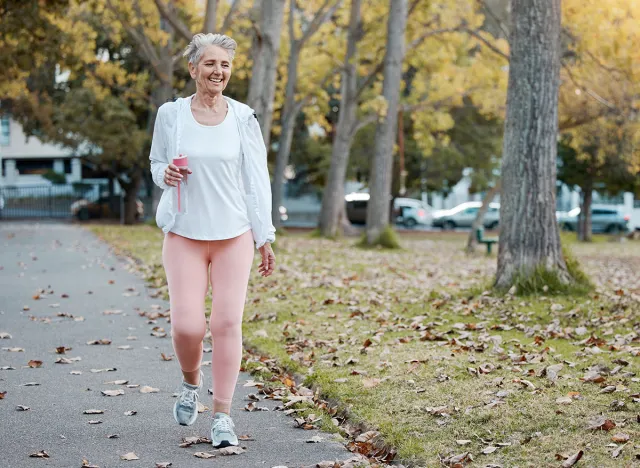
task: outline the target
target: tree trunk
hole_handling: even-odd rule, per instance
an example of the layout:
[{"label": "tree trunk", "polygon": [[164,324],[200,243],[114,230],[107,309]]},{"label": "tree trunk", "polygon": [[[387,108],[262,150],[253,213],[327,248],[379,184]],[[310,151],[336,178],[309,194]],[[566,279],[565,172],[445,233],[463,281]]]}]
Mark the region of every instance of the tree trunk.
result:
[{"label": "tree trunk", "polygon": [[[161,23],[162,29],[169,34],[168,40],[166,45],[160,49],[160,66],[161,74],[157,77],[159,81],[159,85],[153,89],[151,97],[152,103],[152,114],[148,130],[152,136],[158,109],[164,103],[172,99],[173,95],[173,79],[174,75],[173,50],[173,42],[174,30],[166,20]],[[163,190],[154,184],[152,200],[153,213],[155,213]]]},{"label": "tree trunk", "polygon": [[468,240],[466,249],[466,253],[470,254],[474,253],[477,244],[476,231],[483,224],[485,216],[491,202],[500,191],[501,184],[498,180],[493,188],[492,187],[486,195],[476,217],[471,226],[471,231],[468,236]]},{"label": "tree trunk", "polygon": [[285,101],[284,106],[281,112],[281,119],[282,131],[279,139],[273,183],[272,218],[276,228],[280,227],[280,219],[279,208],[282,203],[285,177],[284,176],[285,169],[289,161],[290,151],[299,107],[295,100],[295,95],[297,86],[299,55],[301,50],[297,43],[292,44],[287,69],[287,82],[285,92]]},{"label": "tree trunk", "polygon": [[592,242],[592,217],[591,208],[593,196],[593,181],[589,180],[581,189],[583,193],[582,202],[580,208],[580,212],[577,227],[577,237],[579,241],[588,242]]},{"label": "tree trunk", "polygon": [[254,36],[253,47],[253,64],[248,96],[248,105],[254,109],[261,125],[265,145],[269,148],[271,128],[273,115],[273,105],[280,45],[280,39],[285,7],[285,0],[255,0],[252,15],[259,11],[260,18],[257,30]]},{"label": "tree trunk", "polygon": [[496,288],[509,289],[518,275],[530,276],[539,266],[558,273],[560,280],[567,282],[571,281],[562,253],[558,225],[556,221],[556,169],[558,122],[558,95],[560,60],[560,25],[561,17],[560,0],[511,0],[512,22],[510,46],[511,50],[502,168],[501,230],[496,280]]},{"label": "tree trunk", "polygon": [[124,197],[124,225],[130,225],[135,224],[137,217],[137,195],[141,184],[142,178],[141,170],[137,168],[130,172],[130,182],[125,185],[121,184],[122,187],[125,192]]},{"label": "tree trunk", "polygon": [[342,76],[340,110],[333,143],[330,167],[323,196],[319,222],[320,231],[323,236],[332,237],[336,235],[341,223],[341,211],[345,210],[344,187],[349,153],[355,132],[357,99],[357,79],[356,60],[357,44],[359,40],[361,25],[360,13],[361,9],[361,0],[352,0],[344,70]]},{"label": "tree trunk", "polygon": [[207,1],[203,31],[205,33],[216,33],[216,25],[218,4],[218,0],[209,0]]},{"label": "tree trunk", "polygon": [[388,21],[388,30],[384,67],[383,96],[387,103],[386,113],[382,120],[378,120],[375,137],[375,148],[371,167],[370,186],[370,197],[367,208],[366,239],[368,245],[372,245],[377,242],[381,234],[389,224],[393,157],[393,151],[397,128],[398,118],[398,111],[402,78],[402,68],[405,52],[405,32],[407,20],[407,0],[391,0]]}]

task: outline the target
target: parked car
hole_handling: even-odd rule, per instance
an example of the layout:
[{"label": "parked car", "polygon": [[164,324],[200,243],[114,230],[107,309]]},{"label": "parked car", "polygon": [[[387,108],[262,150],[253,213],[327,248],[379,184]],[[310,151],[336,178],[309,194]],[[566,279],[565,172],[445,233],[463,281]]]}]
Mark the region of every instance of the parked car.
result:
[{"label": "parked car", "polygon": [[[616,234],[629,231],[629,226],[630,216],[624,214],[622,208],[610,205],[592,205],[591,210],[592,233],[603,233]],[[573,209],[568,212],[558,212],[556,215],[559,225],[563,230],[572,231],[576,231],[578,224],[578,218],[581,211],[579,207]]]},{"label": "parked car", "polygon": [[[432,226],[444,229],[453,229],[461,227],[471,227],[482,204],[481,202],[466,202],[448,210],[439,210],[432,213],[433,217]],[[489,207],[485,215],[483,224],[486,229],[494,229],[498,227],[499,223],[499,217],[500,203],[489,203]]]},{"label": "parked car", "polygon": [[[347,217],[352,224],[366,224],[367,209],[368,203],[370,197],[369,193],[363,192],[356,192],[345,195],[345,199]],[[390,222],[393,223],[398,216],[400,209],[395,207],[393,199],[390,199]]]},{"label": "parked car", "polygon": [[418,225],[427,225],[431,224],[432,218],[432,208],[421,200],[409,198],[396,198],[394,201],[394,208],[398,211],[396,221],[398,224],[402,224],[408,228],[412,228]]},{"label": "parked car", "polygon": [[[92,202],[86,199],[81,199],[74,202],[70,205],[71,215],[82,221],[86,220],[102,218],[120,218],[121,214],[121,198],[119,195],[109,196],[105,195]],[[142,219],[144,215],[144,206],[140,199],[136,199],[136,220]]]}]

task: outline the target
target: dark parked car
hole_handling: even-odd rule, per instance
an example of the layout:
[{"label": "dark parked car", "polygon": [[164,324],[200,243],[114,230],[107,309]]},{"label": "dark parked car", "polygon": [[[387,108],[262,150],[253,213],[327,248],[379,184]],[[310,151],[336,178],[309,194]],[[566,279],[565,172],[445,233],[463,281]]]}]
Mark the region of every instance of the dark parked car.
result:
[{"label": "dark parked car", "polygon": [[[113,218],[118,219],[121,215],[121,198],[118,194],[113,196],[103,196],[93,202],[86,199],[79,200],[73,203],[70,208],[73,216],[80,220],[85,220],[103,218]],[[136,220],[142,219],[144,215],[144,207],[141,201],[137,198],[136,203],[137,208],[136,213]]]},{"label": "dark parked car", "polygon": [[[368,203],[370,197],[369,193],[363,192],[354,192],[356,193],[351,193],[345,196],[346,209],[347,217],[352,224],[366,224],[367,209]],[[394,200],[390,198],[390,223],[394,223],[396,219],[400,214],[400,210],[394,204]]]}]

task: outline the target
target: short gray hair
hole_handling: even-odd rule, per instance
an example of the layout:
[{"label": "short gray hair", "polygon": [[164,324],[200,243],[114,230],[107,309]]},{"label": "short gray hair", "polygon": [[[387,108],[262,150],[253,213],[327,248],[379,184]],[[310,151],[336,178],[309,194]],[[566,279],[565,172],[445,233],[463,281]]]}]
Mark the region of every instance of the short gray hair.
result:
[{"label": "short gray hair", "polygon": [[185,49],[183,56],[188,57],[188,62],[194,65],[197,65],[202,56],[204,49],[209,46],[218,46],[227,51],[231,62],[233,60],[237,46],[236,41],[230,37],[222,34],[205,33],[200,33],[193,36],[192,40]]}]

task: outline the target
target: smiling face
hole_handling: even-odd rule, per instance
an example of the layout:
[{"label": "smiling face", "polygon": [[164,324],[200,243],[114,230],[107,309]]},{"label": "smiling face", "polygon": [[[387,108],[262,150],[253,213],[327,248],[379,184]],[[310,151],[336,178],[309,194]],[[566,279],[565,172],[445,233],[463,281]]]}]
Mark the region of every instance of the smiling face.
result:
[{"label": "smiling face", "polygon": [[228,52],[221,47],[212,45],[205,48],[197,65],[189,64],[189,69],[191,76],[196,82],[197,90],[209,94],[221,94],[226,87],[231,76],[231,62]]}]

